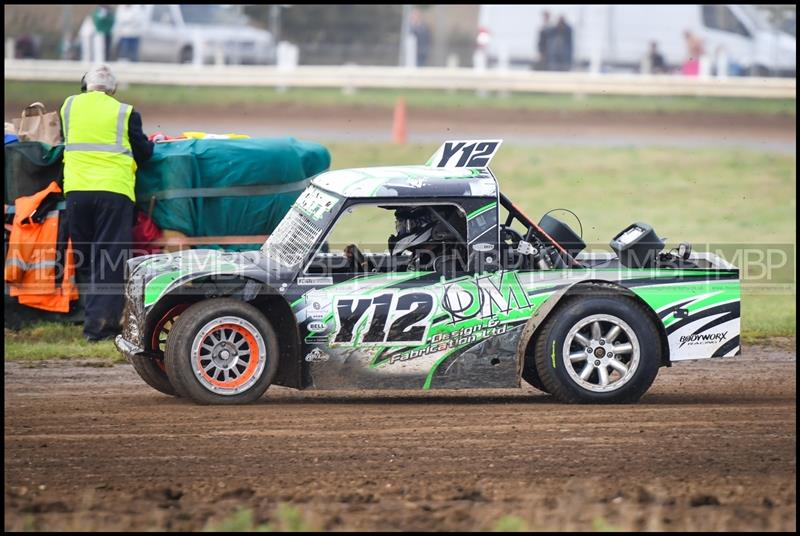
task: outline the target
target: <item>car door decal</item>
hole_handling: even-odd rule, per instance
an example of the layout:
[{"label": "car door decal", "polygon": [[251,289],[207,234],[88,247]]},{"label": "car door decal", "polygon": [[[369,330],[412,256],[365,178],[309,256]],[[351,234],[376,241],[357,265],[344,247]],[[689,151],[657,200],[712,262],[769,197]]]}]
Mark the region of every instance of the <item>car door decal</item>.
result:
[{"label": "car door decal", "polygon": [[333,310],[336,328],[332,337],[331,346],[352,344],[357,345],[398,345],[421,344],[426,341],[431,322],[431,318],[436,310],[437,299],[432,292],[417,289],[404,291],[391,290],[372,297],[340,296],[335,299]]}]

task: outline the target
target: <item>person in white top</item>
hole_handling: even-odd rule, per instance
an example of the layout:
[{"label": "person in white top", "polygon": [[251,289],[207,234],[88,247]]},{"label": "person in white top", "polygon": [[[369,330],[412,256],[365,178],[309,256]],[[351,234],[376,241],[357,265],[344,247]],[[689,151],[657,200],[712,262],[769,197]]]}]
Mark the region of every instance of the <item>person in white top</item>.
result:
[{"label": "person in white top", "polygon": [[139,49],[141,37],[146,21],[146,14],[142,5],[121,5],[117,11],[116,23],[114,27],[114,33],[118,40],[118,47],[117,58],[135,62],[139,61]]}]

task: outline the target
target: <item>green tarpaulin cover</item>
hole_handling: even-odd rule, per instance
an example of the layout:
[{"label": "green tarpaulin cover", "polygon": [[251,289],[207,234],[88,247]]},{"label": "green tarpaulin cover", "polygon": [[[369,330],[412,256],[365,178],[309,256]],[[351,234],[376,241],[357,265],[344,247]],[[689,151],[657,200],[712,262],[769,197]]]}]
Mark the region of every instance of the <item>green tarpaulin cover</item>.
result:
[{"label": "green tarpaulin cover", "polygon": [[157,144],[153,157],[141,166],[137,173],[136,195],[139,206],[146,210],[152,197],[156,199],[153,219],[160,228],[176,230],[190,236],[259,235],[271,233],[307,184],[306,180],[330,167],[330,154],[324,146],[316,143],[298,141],[292,138],[271,139],[193,140]]},{"label": "green tarpaulin cover", "polygon": [[[323,145],[290,138],[253,138],[249,139],[200,139],[156,144],[152,158],[137,170],[136,194],[139,207],[148,211],[151,199],[155,198],[153,219],[160,228],[179,231],[189,236],[260,235],[271,233],[307,184],[306,180],[330,167],[330,153]],[[42,189],[53,179],[61,183],[63,146],[50,146],[36,142],[24,142],[5,145],[5,202],[11,204],[16,197],[32,194]]]}]

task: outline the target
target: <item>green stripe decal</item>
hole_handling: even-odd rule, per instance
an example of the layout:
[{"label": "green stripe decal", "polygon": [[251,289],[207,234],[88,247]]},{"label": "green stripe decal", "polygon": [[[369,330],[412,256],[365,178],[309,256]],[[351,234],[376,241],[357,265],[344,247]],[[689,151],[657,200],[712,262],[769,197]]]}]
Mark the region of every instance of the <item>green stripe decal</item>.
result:
[{"label": "green stripe decal", "polygon": [[[666,308],[671,305],[690,300],[695,300],[682,308],[690,312],[722,303],[739,300],[741,296],[739,280],[719,281],[710,280],[702,284],[688,282],[687,284],[635,287],[631,289],[640,297],[655,311]],[[671,313],[663,318],[664,325],[668,326],[677,319]],[[711,295],[703,297],[706,293]]]},{"label": "green stripe decal", "polygon": [[181,270],[176,270],[157,275],[153,279],[146,283],[144,298],[144,304],[146,307],[158,301],[169,286],[176,280],[185,276],[194,274],[198,277],[217,274],[227,274],[234,273],[237,269],[236,265],[228,263],[223,263],[218,265],[212,270],[198,270],[197,266],[185,268]]},{"label": "green stripe decal", "polygon": [[189,272],[177,270],[165,273],[157,276],[147,283],[145,291],[144,305],[148,306],[156,302],[167,287],[175,280]]},{"label": "green stripe decal", "polygon": [[429,390],[435,372],[442,363],[451,355],[463,347],[455,347],[443,354],[435,363],[431,368],[427,376],[424,384],[422,389]]},{"label": "green stripe decal", "polygon": [[467,215],[467,219],[470,220],[490,210],[496,206],[498,202],[492,202],[478,209]]}]

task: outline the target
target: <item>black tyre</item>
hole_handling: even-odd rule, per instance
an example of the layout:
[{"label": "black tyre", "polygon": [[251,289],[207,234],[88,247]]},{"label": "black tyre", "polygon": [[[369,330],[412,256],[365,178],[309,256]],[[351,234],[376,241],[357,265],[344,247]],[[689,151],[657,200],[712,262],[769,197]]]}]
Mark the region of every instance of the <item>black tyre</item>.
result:
[{"label": "black tyre", "polygon": [[154,356],[136,356],[132,358],[132,365],[141,378],[149,385],[162,393],[172,396],[180,397],[172,385],[167,375],[164,356],[166,340],[172,327],[180,314],[187,308],[189,304],[178,304],[170,309],[155,326],[152,333],[151,348],[158,354]]},{"label": "black tyre", "polygon": [[179,316],[170,333],[166,345],[166,370],[170,381],[180,395],[202,404],[244,404],[253,402],[260,398],[269,386],[277,369],[279,352],[277,338],[269,320],[255,307],[239,300],[228,298],[217,298],[194,303]]},{"label": "black tyre", "polygon": [[140,356],[134,356],[130,359],[134,369],[143,380],[151,387],[164,394],[172,396],[179,396],[170,382],[168,378],[164,367],[163,360],[154,357]]},{"label": "black tyre", "polygon": [[527,355],[523,365],[522,377],[525,381],[538,390],[542,391],[549,394],[549,392],[542,382],[540,378],[532,355]]},{"label": "black tyre", "polygon": [[560,401],[568,403],[634,403],[649,389],[657,374],[661,361],[661,348],[658,331],[643,305],[629,297],[606,290],[593,290],[569,297],[549,316],[537,335],[534,360],[537,373],[545,389]]},{"label": "black tyre", "polygon": [[193,62],[193,55],[194,55],[192,47],[186,46],[181,49],[180,53],[179,62],[183,64],[188,64]]}]

